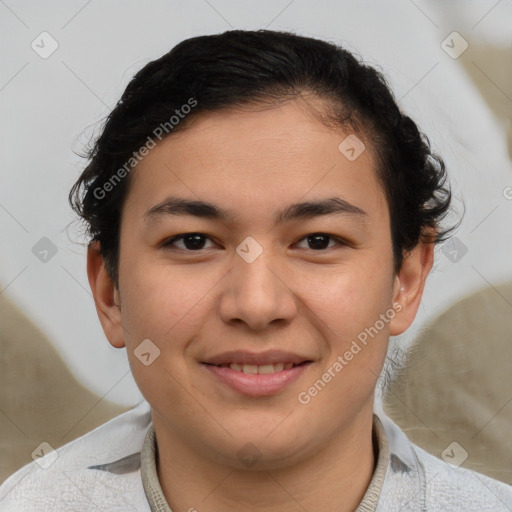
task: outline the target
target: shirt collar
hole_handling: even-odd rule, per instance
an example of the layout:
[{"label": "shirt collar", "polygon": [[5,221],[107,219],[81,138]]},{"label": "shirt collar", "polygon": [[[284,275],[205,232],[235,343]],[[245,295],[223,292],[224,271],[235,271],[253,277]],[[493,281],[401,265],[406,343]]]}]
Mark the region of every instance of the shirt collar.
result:
[{"label": "shirt collar", "polygon": [[[377,454],[377,462],[369,485],[362,499],[355,512],[375,512],[386,475],[386,471],[389,463],[389,446],[385,430],[378,416],[373,414],[372,438],[374,449]],[[165,498],[157,475],[156,462],[157,450],[156,439],[153,424],[151,424],[145,438],[141,452],[140,458],[141,462],[141,473],[142,481],[145,493],[152,512],[172,512]]]}]

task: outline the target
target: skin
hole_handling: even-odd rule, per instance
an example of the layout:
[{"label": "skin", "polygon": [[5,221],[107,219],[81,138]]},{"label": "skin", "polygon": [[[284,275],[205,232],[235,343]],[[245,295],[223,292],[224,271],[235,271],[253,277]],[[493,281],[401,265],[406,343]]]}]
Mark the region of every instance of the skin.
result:
[{"label": "skin", "polygon": [[[324,126],[303,102],[295,99],[272,108],[230,109],[200,115],[188,128],[165,139],[138,164],[122,212],[118,290],[108,276],[96,242],[88,247],[88,277],[104,333],[114,348],[126,347],[134,378],[151,407],[159,454],[157,468],[162,488],[172,511],[272,511],[352,511],[358,506],[371,479],[375,463],[371,437],[374,391],[385,357],[389,336],[403,333],[414,320],[433,259],[433,244],[420,242],[407,256],[399,274],[394,275],[389,214],[384,192],[375,175],[371,141],[366,139],[366,150],[352,163],[337,148],[350,132]],[[297,352],[313,360],[299,379],[272,397],[250,397],[229,389],[208,372],[200,362],[223,351],[239,349],[258,352],[272,348]],[[401,303],[401,310],[306,406],[296,398],[326,372],[359,334],[392,308],[393,303]],[[145,212],[170,195],[211,202],[233,212],[230,222],[186,216],[166,216],[149,225],[143,218]],[[274,214],[290,203],[338,196],[366,211],[366,215],[327,215],[275,225]],[[133,353],[144,339],[150,339],[162,351],[150,366],[144,366]],[[192,232],[205,234],[204,248],[195,252],[181,240],[165,248],[161,244],[175,235]],[[264,253],[248,264],[235,250],[248,235],[256,239]],[[249,469],[236,454],[248,442],[256,446],[261,458]],[[346,240],[347,245],[338,245],[335,238],[326,238],[327,249],[316,250],[306,236],[322,232]]]}]

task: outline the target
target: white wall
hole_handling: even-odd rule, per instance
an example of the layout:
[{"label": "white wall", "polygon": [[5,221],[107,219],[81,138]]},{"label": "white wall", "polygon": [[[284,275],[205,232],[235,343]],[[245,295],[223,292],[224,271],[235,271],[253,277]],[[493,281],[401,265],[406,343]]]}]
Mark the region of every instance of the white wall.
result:
[{"label": "white wall", "polygon": [[[52,1],[50,9],[45,2],[12,0],[0,3],[0,40],[4,51],[0,77],[0,135],[3,145],[0,155],[0,282],[3,290],[44,329],[80,380],[100,395],[126,405],[136,404],[140,395],[130,375],[125,350],[114,350],[105,338],[96,315],[85,272],[85,249],[70,240],[65,227],[74,219],[67,203],[67,193],[85,163],[72,152],[80,152],[95,128],[109,112],[136,71],[187,37],[224,31],[232,28],[292,30],[342,43],[363,55],[368,62],[381,66],[388,75],[401,106],[412,115],[446,161],[455,192],[467,205],[466,217],[457,236],[468,248],[467,254],[455,264],[438,250],[437,270],[430,276],[418,318],[405,337],[410,340],[418,328],[458,299],[479,288],[511,279],[512,200],[504,198],[503,189],[512,186],[512,167],[507,152],[505,131],[462,69],[461,60],[478,58],[472,51],[472,43],[486,41],[495,45],[512,45],[512,1],[453,0],[449,2],[375,1],[234,0],[148,1]],[[471,45],[459,59],[452,59],[440,46],[451,31],[458,31]],[[30,47],[33,40],[45,30],[58,42],[58,49],[45,60]],[[31,249],[42,237],[49,237],[58,251],[46,264],[38,261]],[[511,98],[510,84],[494,84],[506,90]],[[70,231],[71,240],[79,240],[79,233]],[[475,62],[484,71],[487,62]]]}]

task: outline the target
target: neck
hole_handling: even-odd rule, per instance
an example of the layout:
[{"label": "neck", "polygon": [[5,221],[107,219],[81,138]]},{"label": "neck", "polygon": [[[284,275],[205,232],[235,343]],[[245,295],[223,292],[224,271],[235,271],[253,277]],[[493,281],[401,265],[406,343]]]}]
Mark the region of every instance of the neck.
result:
[{"label": "neck", "polygon": [[310,512],[332,510],[347,512],[355,510],[360,502],[370,482],[375,466],[375,458],[372,440],[373,409],[362,412],[353,422],[325,444],[314,456],[286,468],[262,470],[241,470],[214,462],[183,442],[170,431],[157,415],[153,414],[153,422],[158,443],[157,471],[161,487],[168,503],[174,512],[201,511],[223,512],[244,510],[265,512],[276,511],[285,512],[303,510]]}]

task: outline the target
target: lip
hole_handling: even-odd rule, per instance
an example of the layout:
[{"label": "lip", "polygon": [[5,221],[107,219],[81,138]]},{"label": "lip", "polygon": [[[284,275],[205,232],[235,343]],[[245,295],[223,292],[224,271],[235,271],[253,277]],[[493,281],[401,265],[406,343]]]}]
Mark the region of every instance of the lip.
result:
[{"label": "lip", "polygon": [[271,374],[245,374],[227,367],[221,367],[213,365],[203,364],[204,367],[223,383],[239,393],[254,397],[275,395],[290,385],[299,378],[306,370],[311,363],[308,362],[292,368]]},{"label": "lip", "polygon": [[259,353],[237,350],[235,351],[229,351],[221,353],[206,359],[203,363],[210,365],[215,365],[235,363],[240,364],[250,364],[261,365],[279,363],[291,363],[298,365],[304,362],[311,361],[311,358],[294,353],[278,350],[270,350]]}]

